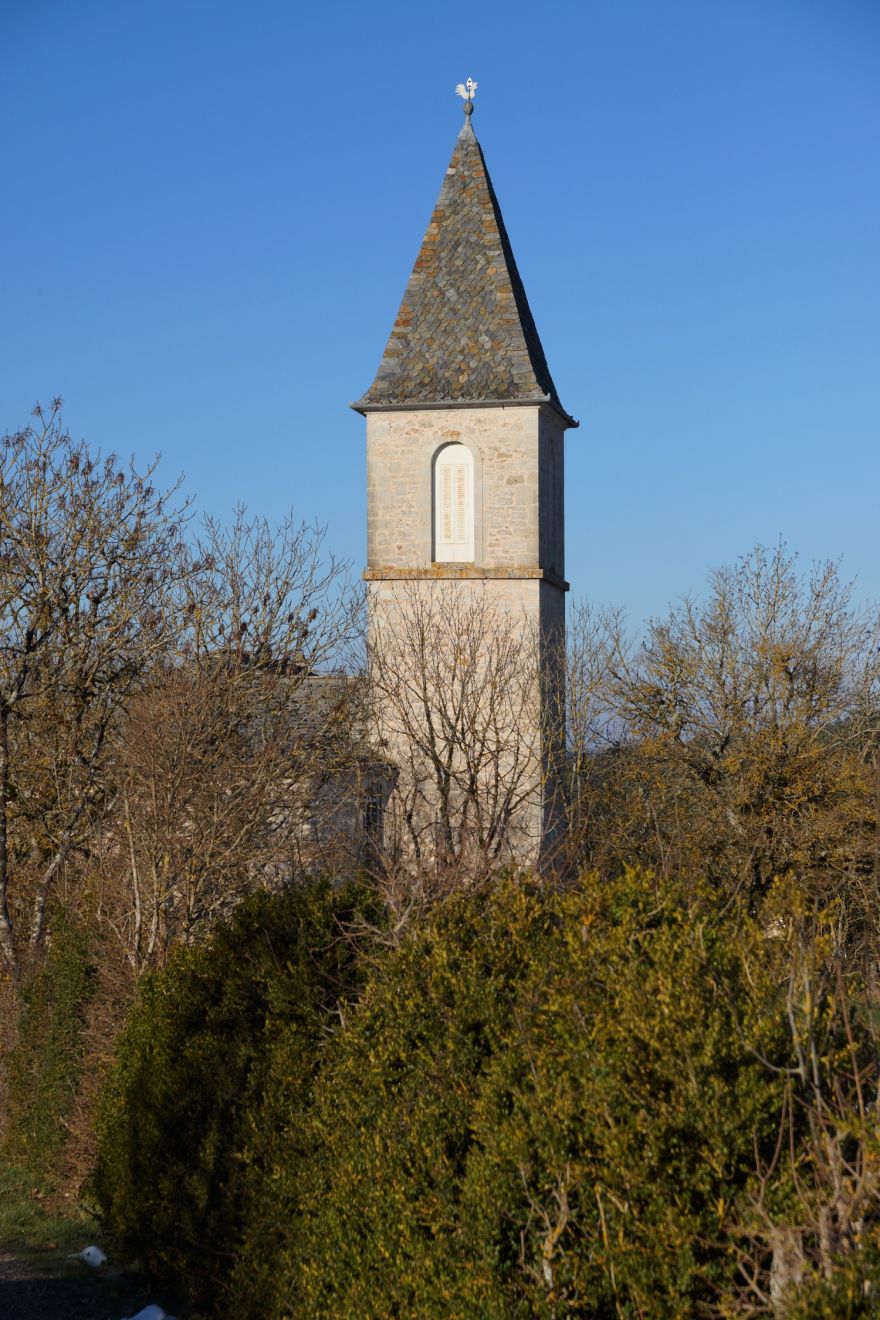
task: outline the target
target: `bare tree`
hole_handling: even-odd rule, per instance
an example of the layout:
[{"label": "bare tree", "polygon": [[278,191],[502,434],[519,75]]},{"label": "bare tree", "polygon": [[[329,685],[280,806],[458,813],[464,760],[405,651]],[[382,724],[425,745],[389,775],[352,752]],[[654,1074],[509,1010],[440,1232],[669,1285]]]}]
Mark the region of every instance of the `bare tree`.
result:
[{"label": "bare tree", "polygon": [[3,439],[0,460],[0,957],[14,980],[25,957],[39,947],[45,933],[49,898],[71,856],[85,843],[93,817],[107,806],[108,735],[117,717],[167,645],[167,601],[172,588],[185,574],[181,543],[183,508],[151,485],[155,464],[142,473],[74,442],[62,426],[60,399],[46,412],[37,407],[33,425]]},{"label": "bare tree", "polygon": [[776,1143],[772,1156],[758,1162],[751,1196],[730,1227],[737,1251],[738,1275],[734,1292],[736,1314],[786,1316],[799,1292],[819,1280],[830,1281],[843,1265],[858,1268],[858,1256],[878,1224],[880,1133],[878,1129],[878,1051],[876,993],[855,960],[847,956],[843,906],[810,907],[789,885],[778,893],[765,967],[754,972],[775,978],[788,1039],[787,1057],[782,1064],[761,1060],[779,1076],[783,1095]]},{"label": "bare tree", "polygon": [[551,822],[552,722],[558,715],[558,703],[549,699],[546,689],[548,666],[546,645],[534,622],[479,591],[423,590],[420,583],[409,583],[372,610],[368,681],[375,743],[395,769],[395,785],[386,822],[386,860],[405,860],[409,885],[413,870],[438,882],[449,875],[474,877],[506,861],[534,862]]},{"label": "bare tree", "polygon": [[336,833],[351,834],[349,799],[356,790],[359,729],[357,716],[358,680],[342,673],[348,650],[358,642],[360,603],[348,588],[345,567],[323,558],[321,530],[286,519],[278,529],[239,510],[230,529],[209,520],[179,597],[174,654],[132,706],[117,735],[118,808],[103,836],[101,917],[112,926],[134,970],[162,961],[173,943],[192,938],[255,887],[279,882],[299,867],[335,862]]},{"label": "bare tree", "polygon": [[565,731],[565,749],[561,777],[567,826],[562,844],[568,871],[575,872],[602,859],[603,840],[607,837],[614,804],[609,799],[613,782],[610,771],[615,757],[627,739],[626,727],[617,714],[611,694],[613,678],[627,661],[630,645],[626,637],[622,612],[612,609],[594,610],[586,600],[576,603],[566,626],[565,679],[560,688],[562,699],[559,722]]},{"label": "bare tree", "polygon": [[770,552],[759,547],[735,566],[714,572],[707,601],[686,600],[664,619],[651,621],[641,646],[631,644],[615,621],[598,636],[584,629],[585,644],[574,662],[577,678],[595,697],[601,733],[580,766],[580,800],[597,808],[596,828],[584,849],[584,860],[645,861],[664,870],[697,867],[727,886],[761,896],[775,875],[796,874],[827,887],[837,882],[873,885],[876,878],[876,775],[873,769],[880,662],[878,616],[853,609],[851,590],[833,564],[820,565],[804,578],[782,545]]}]

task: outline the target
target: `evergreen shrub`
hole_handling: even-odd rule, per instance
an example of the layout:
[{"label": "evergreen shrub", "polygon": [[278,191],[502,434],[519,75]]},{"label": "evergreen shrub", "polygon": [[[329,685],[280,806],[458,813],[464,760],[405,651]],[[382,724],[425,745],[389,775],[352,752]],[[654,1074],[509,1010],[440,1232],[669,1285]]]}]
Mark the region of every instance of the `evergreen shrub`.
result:
[{"label": "evergreen shrub", "polygon": [[265,1176],[243,1157],[260,1110],[268,1060],[277,1056],[275,1041],[283,1038],[296,1062],[287,1101],[291,1114],[306,1102],[316,1066],[319,1043],[338,1000],[350,992],[356,972],[352,944],[341,933],[359,901],[355,892],[312,885],[290,888],[277,897],[260,894],[242,904],[228,926],[218,928],[206,944],[178,949],[165,971],[146,977],[121,1038],[98,1114],[99,1144],[94,1192],[108,1232],[119,1251],[215,1315],[225,1314],[228,1279],[240,1250],[250,1196],[260,1197]]},{"label": "evergreen shrub", "polygon": [[790,1046],[784,1009],[786,952],[752,917],[718,909],[716,895],[698,884],[628,871],[614,881],[587,876],[565,891],[518,877],[456,890],[394,948],[358,947],[340,936],[363,896],[320,887],[252,900],[204,946],[179,951],[166,971],[147,980],[122,1038],[103,1106],[96,1190],[108,1225],[121,1250],[175,1283],[210,1315],[241,1320],[317,1320],[322,1317],[506,1320],[510,1317],[674,1317],[715,1313],[736,1293],[736,1226],[751,1222],[757,1165],[774,1157]]},{"label": "evergreen shrub", "polygon": [[89,933],[85,926],[59,910],[52,915],[52,933],[44,958],[23,989],[16,1042],[8,1058],[7,1109],[3,1130],[3,1160],[27,1172],[34,1179],[55,1187],[61,1162],[67,1127],[86,1057],[83,1029],[86,1010],[96,988],[96,970]]},{"label": "evergreen shrub", "polygon": [[590,877],[566,894],[516,881],[457,893],[406,944],[377,967],[354,1014],[330,1046],[308,1121],[308,1180],[293,1198],[286,1257],[277,1264],[288,1295],[270,1314],[303,1317],[458,1317],[483,1320],[512,1316],[678,1316],[702,1313],[727,1287],[735,1265],[726,1225],[754,1170],[756,1151],[772,1149],[779,1105],[778,1080],[757,1059],[778,1057],[785,1044],[760,1002],[765,941],[754,924],[719,918],[713,897],[698,888],[630,872],[612,883]]}]

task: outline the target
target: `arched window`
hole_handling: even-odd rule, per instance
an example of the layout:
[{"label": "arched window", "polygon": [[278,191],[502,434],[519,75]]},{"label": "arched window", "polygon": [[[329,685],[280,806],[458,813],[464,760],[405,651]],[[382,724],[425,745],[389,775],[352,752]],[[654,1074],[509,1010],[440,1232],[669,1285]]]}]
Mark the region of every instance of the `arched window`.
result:
[{"label": "arched window", "polygon": [[474,562],[474,466],[472,453],[465,445],[455,443],[444,446],[437,454],[434,465],[434,551],[433,558],[435,562]]}]

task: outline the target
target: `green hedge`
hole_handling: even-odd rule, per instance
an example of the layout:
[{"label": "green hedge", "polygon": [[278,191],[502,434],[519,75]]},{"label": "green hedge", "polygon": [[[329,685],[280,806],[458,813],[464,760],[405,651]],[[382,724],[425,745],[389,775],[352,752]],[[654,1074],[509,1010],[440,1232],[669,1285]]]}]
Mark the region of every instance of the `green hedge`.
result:
[{"label": "green hedge", "polygon": [[[252,901],[204,947],[180,951],[166,972],[147,981],[125,1031],[103,1105],[97,1190],[109,1228],[121,1249],[178,1286],[209,1315],[246,1320],[319,1320],[323,1317],[505,1320],[509,1317],[682,1317],[735,1312],[737,1246],[756,1224],[756,1162],[772,1163],[792,1050],[785,1007],[790,950],[750,916],[718,912],[715,896],[698,885],[630,871],[610,882],[589,875],[565,892],[517,878],[458,890],[395,948],[345,939],[364,896],[320,887]],[[807,1280],[796,1302],[804,1318],[869,1314],[875,1268],[866,1250],[843,1260],[830,1285]],[[774,1223],[799,1223],[798,1195],[785,1159],[761,1199]],[[852,1063],[831,988],[816,1007],[828,1062]],[[811,1171],[801,1104],[788,1112],[802,1178]]]},{"label": "green hedge", "polygon": [[734,1261],[724,1227],[754,1168],[754,1142],[769,1152],[776,1137],[777,1083],[751,1050],[770,1056],[784,1049],[783,1037],[753,1010],[756,971],[766,942],[753,926],[714,919],[711,896],[673,882],[659,889],[643,874],[631,872],[611,884],[591,878],[566,896],[516,883],[454,895],[427,928],[378,968],[345,1032],[338,1033],[318,1083],[310,1124],[310,1180],[280,1273],[288,1280],[286,1304],[273,1315],[378,1317],[669,1316],[695,1314],[729,1283]]},{"label": "green hedge", "polygon": [[165,971],[147,978],[119,1043],[116,1062],[103,1097],[99,1117],[99,1151],[94,1190],[108,1233],[120,1251],[215,1314],[223,1313],[229,1276],[235,1265],[252,1197],[260,1198],[264,1172],[245,1156],[261,1106],[268,1062],[277,1058],[277,1042],[283,1039],[295,1064],[286,1098],[291,1116],[308,1102],[319,1045],[339,999],[351,992],[355,969],[351,943],[342,933],[358,901],[355,893],[317,886],[292,889],[277,897],[260,895],[242,905],[229,926],[218,930],[206,945],[179,950]]},{"label": "green hedge", "polygon": [[81,1072],[86,1063],[83,1030],[84,1015],[96,988],[96,971],[89,930],[57,911],[52,920],[52,932],[45,958],[23,990],[17,1040],[8,1062],[8,1101],[2,1153],[5,1160],[27,1171],[33,1178],[56,1185],[67,1128]]}]

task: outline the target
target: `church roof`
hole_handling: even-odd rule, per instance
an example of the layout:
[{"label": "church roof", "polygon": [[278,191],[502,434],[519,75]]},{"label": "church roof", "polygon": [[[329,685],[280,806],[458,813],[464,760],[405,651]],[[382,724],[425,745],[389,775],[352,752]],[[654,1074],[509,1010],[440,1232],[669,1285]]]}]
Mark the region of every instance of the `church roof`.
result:
[{"label": "church roof", "polygon": [[559,400],[517,267],[485,161],[467,114],[374,382],[354,407],[360,411],[386,407],[496,403],[550,402],[572,425]]}]

